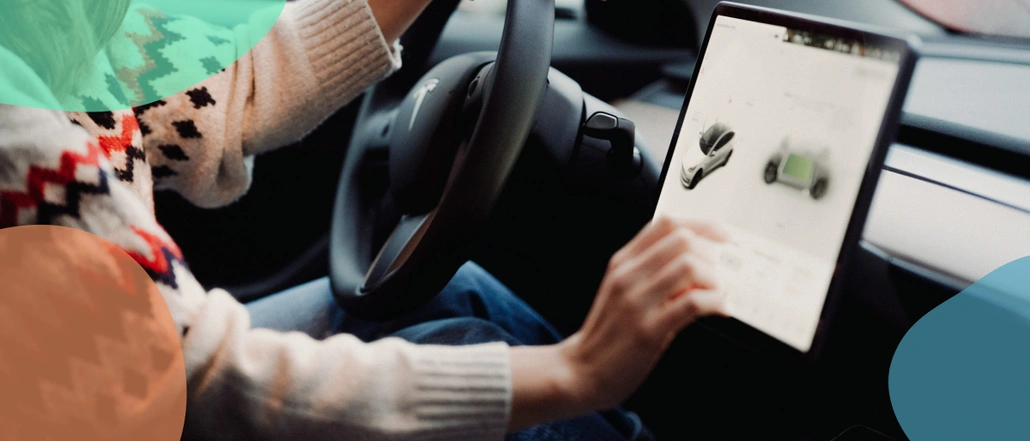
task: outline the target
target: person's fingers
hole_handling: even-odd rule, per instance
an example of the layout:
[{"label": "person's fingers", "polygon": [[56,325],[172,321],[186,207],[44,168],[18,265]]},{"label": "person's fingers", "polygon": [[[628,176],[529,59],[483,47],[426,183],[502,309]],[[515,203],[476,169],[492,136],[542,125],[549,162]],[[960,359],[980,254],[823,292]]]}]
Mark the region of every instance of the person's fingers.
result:
[{"label": "person's fingers", "polygon": [[717,242],[725,242],[729,237],[728,233],[723,229],[711,223],[694,219],[687,219],[679,221],[681,224],[686,226],[700,236],[704,237]]},{"label": "person's fingers", "polygon": [[675,295],[689,289],[716,289],[716,283],[712,274],[711,265],[703,262],[695,253],[688,252],[679,255],[667,262],[645,287],[647,295],[652,302],[659,305],[669,300]]},{"label": "person's fingers", "polygon": [[662,216],[656,218],[646,226],[631,240],[613,255],[610,261],[609,268],[617,266],[638,255],[679,226],[677,222],[670,217]]},{"label": "person's fingers", "polygon": [[689,252],[693,253],[698,260],[710,266],[714,266],[716,263],[716,246],[711,239],[707,238],[704,236],[695,234]]},{"label": "person's fingers", "polygon": [[693,219],[679,219],[664,215],[658,215],[646,226],[628,243],[612,256],[610,267],[619,265],[642,253],[664,237],[677,229],[684,227],[688,228],[697,235],[716,242],[725,242],[728,238],[728,234],[723,230],[712,223]]},{"label": "person's fingers", "polygon": [[689,219],[678,221],[682,228],[690,230],[696,239],[692,242],[691,251],[695,253],[699,259],[709,264],[714,265],[715,261],[714,255],[719,243],[723,243],[727,241],[730,236],[724,230],[713,224],[707,222]]},{"label": "person's fingers", "polygon": [[[708,289],[715,288],[711,269],[715,264],[710,240],[698,235],[684,221],[667,220],[676,226],[636,255],[625,257],[610,269],[613,285],[616,291],[631,295],[645,295],[649,292],[660,292],[659,296],[667,297],[673,288],[665,287],[655,290],[654,280],[668,265],[674,264],[676,268],[671,269],[661,280],[666,284],[675,282],[677,278],[685,280],[681,283],[693,282],[699,287]],[[700,274],[696,276],[696,268],[704,269]]]},{"label": "person's fingers", "polygon": [[698,319],[703,317],[714,316],[720,316],[724,317],[728,315],[725,308],[725,297],[719,290],[693,289],[685,292],[669,301],[665,306],[658,319],[658,327],[673,332],[678,332]]},{"label": "person's fingers", "polygon": [[686,228],[678,228],[671,231],[633,259],[631,270],[639,274],[639,279],[647,279],[661,272],[669,264],[690,252],[698,238],[692,231]]}]

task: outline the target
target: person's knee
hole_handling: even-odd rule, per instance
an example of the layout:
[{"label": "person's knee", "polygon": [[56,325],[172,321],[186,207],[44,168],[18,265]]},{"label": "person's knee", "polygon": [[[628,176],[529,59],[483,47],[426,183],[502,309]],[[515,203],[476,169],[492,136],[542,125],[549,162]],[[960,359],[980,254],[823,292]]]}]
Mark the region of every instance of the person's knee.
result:
[{"label": "person's knee", "polygon": [[512,346],[521,344],[517,339],[500,327],[485,320],[474,318],[453,318],[424,323],[401,330],[393,335],[413,343],[420,344],[451,345],[455,346],[499,342],[504,342]]},{"label": "person's knee", "polygon": [[322,278],[246,304],[251,321],[251,327],[271,329],[284,332],[301,331],[318,340],[327,337],[331,330],[333,321],[339,314],[339,308],[333,298],[328,278]]},{"label": "person's knee", "polygon": [[478,293],[485,290],[506,289],[495,277],[476,263],[469,261],[460,267],[444,289],[447,294],[460,294],[467,295],[473,293]]},{"label": "person's knee", "polygon": [[482,267],[470,260],[462,266],[448,284],[440,293],[441,301],[450,304],[461,304],[472,310],[474,316],[488,319],[491,305],[506,305],[506,308],[521,301],[508,287]]}]

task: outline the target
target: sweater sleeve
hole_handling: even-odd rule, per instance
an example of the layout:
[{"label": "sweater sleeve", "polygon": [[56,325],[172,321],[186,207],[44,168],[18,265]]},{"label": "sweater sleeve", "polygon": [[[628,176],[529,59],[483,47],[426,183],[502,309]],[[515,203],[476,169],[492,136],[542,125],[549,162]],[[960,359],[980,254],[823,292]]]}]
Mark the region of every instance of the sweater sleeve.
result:
[{"label": "sweater sleeve", "polygon": [[[196,205],[208,208],[223,206],[241,197],[249,189],[254,155],[298,141],[336,111],[377,81],[383,79],[400,67],[400,45],[386,42],[366,0],[301,0],[287,3],[271,31],[255,44],[245,25],[229,30],[211,25],[211,34],[219,35],[218,42],[238,48],[254,48],[240,56],[236,62],[197,85],[161,101],[137,108],[136,113],[144,128],[144,149],[153,169],[156,190],[173,189]],[[195,22],[193,28],[207,26]]]},{"label": "sweater sleeve", "polygon": [[368,344],[344,334],[318,342],[304,334],[251,329],[247,309],[223,290],[204,291],[183,262],[181,253],[138,195],[115,177],[110,163],[82,128],[74,125],[60,112],[0,105],[0,228],[28,224],[60,225],[88,231],[121,247],[143,267],[159,287],[180,332],[187,376],[188,400],[184,439],[227,440],[359,440],[364,439],[427,440],[503,440],[511,399],[510,352],[504,343],[456,347],[416,345],[394,338]]}]

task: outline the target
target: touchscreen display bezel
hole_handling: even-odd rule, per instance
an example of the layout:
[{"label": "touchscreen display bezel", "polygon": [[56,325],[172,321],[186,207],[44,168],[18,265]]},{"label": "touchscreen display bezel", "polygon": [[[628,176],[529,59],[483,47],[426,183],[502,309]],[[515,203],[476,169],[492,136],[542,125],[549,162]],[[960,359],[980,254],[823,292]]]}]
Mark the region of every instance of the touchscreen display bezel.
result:
[{"label": "touchscreen display bezel", "polygon": [[674,153],[705,54],[718,17],[722,16],[751,21],[860,42],[867,47],[875,47],[892,51],[898,55],[898,74],[867,166],[864,172],[857,199],[849,221],[810,350],[803,352],[735,318],[711,318],[700,321],[698,325],[703,326],[750,349],[790,364],[811,365],[819,359],[825,348],[829,326],[840,304],[847,278],[846,270],[859,243],[887,151],[897,132],[902,106],[915,66],[917,55],[915,50],[918,40],[913,37],[904,38],[890,35],[881,30],[871,30],[857,24],[729,2],[721,2],[716,7],[708,26],[687,91],[658,183],[658,194],[655,198],[652,213],[656,213],[663,188],[670,170]]}]

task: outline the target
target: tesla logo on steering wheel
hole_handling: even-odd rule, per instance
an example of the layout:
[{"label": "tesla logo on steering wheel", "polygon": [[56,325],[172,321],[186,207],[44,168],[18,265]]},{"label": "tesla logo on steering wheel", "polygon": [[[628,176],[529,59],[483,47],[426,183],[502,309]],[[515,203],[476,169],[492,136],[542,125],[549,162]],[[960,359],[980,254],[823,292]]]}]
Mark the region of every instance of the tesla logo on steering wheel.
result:
[{"label": "tesla logo on steering wheel", "polygon": [[412,114],[411,120],[409,124],[409,132],[413,129],[414,124],[419,113],[421,107],[425,99],[429,93],[433,92],[438,85],[440,81],[434,78],[429,80],[416,91],[415,99],[416,99],[414,108]]}]

